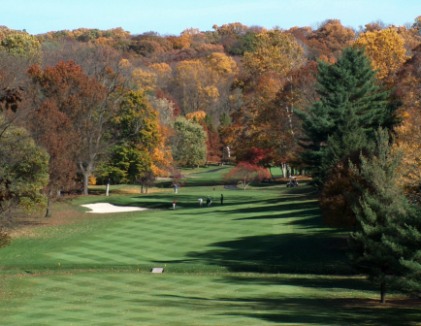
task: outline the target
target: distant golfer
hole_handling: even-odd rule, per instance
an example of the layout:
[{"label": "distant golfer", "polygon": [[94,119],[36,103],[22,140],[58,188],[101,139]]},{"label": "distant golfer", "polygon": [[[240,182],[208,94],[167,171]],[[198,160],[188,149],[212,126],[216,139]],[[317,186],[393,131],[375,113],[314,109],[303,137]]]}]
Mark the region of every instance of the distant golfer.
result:
[{"label": "distant golfer", "polygon": [[175,211],[176,205],[176,203],[175,199],[172,203],[172,207]]},{"label": "distant golfer", "polygon": [[200,198],[198,199],[199,205],[201,208],[203,204],[203,198]]},{"label": "distant golfer", "polygon": [[211,206],[212,202],[212,199],[209,197],[207,197],[206,201],[206,205],[209,206]]}]

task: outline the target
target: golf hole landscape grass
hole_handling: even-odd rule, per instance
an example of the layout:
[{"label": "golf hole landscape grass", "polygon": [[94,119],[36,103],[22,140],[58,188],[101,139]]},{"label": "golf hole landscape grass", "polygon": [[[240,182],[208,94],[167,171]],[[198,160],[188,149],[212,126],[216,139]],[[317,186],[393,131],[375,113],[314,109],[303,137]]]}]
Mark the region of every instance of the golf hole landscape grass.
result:
[{"label": "golf hole landscape grass", "polygon": [[[378,303],[378,289],[372,287],[362,276],[353,274],[349,266],[346,253],[347,232],[323,226],[314,189],[304,183],[297,188],[286,188],[284,183],[271,183],[242,190],[224,186],[221,180],[228,167],[214,167],[183,171],[187,176],[176,195],[170,186],[164,184],[147,194],[125,192],[123,186],[111,186],[111,196],[91,195],[62,201],[55,204],[52,217],[39,219],[35,224],[17,231],[10,246],[0,249],[0,325],[276,325],[416,325],[421,323],[421,310],[418,301],[412,301],[397,294],[390,294],[386,306]],[[96,203],[109,203],[115,206],[145,208],[146,210],[97,214],[82,206]],[[211,206],[199,207],[198,197],[214,199]],[[152,273],[152,268],[163,268],[163,273]],[[225,196],[223,206],[219,200],[221,193]],[[172,202],[176,200],[176,208],[172,209]],[[104,193],[98,186],[94,191]]]}]

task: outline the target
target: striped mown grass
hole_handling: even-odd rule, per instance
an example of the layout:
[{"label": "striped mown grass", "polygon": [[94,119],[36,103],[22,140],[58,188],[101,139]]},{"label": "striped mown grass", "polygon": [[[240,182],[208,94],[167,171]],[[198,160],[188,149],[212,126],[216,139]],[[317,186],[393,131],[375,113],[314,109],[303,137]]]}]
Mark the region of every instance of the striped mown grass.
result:
[{"label": "striped mown grass", "polygon": [[305,275],[224,274],[199,274],[177,273],[151,274],[131,272],[75,272],[69,273],[60,273],[20,276],[21,292],[0,305],[4,325],[32,326],[37,325],[212,325],[268,325],[272,324],[315,325],[408,325],[419,319],[419,312],[415,306],[390,306],[386,308],[381,308],[373,303],[374,293],[367,289],[367,284],[359,278]]},{"label": "striped mown grass", "polygon": [[[94,197],[95,201],[110,200],[113,204],[149,207],[149,211],[111,214],[94,220],[88,212],[90,218],[77,224],[40,230],[45,234],[35,239],[19,239],[10,247],[2,249],[3,269],[19,268],[34,271],[41,269],[98,268],[149,269],[157,264],[164,265],[168,271],[184,272],[199,271],[296,272],[327,272],[331,270],[346,272],[347,268],[343,260],[337,260],[343,253],[333,245],[343,240],[338,232],[320,226],[318,209],[314,198],[305,194],[310,192],[310,187],[301,187],[301,193],[293,194],[280,185],[246,191],[240,190],[228,190],[221,186],[207,187],[182,188],[178,194],[160,194],[125,196],[116,196],[108,198]],[[212,207],[199,207],[197,198],[213,197]],[[73,203],[78,207],[90,198],[81,198]],[[224,206],[219,204],[219,197],[222,192],[225,196]],[[19,259],[13,256],[20,245]],[[171,209],[173,200],[177,201],[176,210]]]},{"label": "striped mown grass", "polygon": [[[316,200],[309,185],[291,189],[282,185],[272,184],[243,191],[209,183],[206,175],[204,187],[200,182],[200,171],[194,186],[184,185],[177,195],[168,190],[144,195],[139,194],[81,197],[59,207],[55,213],[80,216],[73,223],[40,227],[29,237],[24,236],[14,240],[11,246],[0,249],[0,312],[3,323],[9,325],[196,325],[337,324],[409,324],[421,320],[421,315],[415,307],[394,303],[385,309],[374,304],[378,294],[362,278],[352,276],[345,257],[346,238],[343,233],[322,226]],[[108,201],[114,204],[147,207],[148,211],[99,215],[89,214],[80,204]],[[213,206],[199,207],[197,198],[213,197]],[[151,267],[165,267],[164,274],[150,274]],[[221,192],[225,196],[224,206],[218,202]],[[172,200],[177,200],[176,210],[171,209]]]}]

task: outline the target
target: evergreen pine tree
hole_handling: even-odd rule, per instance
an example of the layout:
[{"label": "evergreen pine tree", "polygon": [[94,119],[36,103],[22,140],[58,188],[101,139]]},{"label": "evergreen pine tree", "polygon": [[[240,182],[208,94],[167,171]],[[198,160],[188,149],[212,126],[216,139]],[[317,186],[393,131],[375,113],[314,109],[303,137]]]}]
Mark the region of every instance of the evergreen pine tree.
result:
[{"label": "evergreen pine tree", "polygon": [[421,212],[420,207],[412,207],[410,212],[397,229],[401,244],[405,247],[399,262],[404,267],[405,271],[403,275],[398,280],[399,288],[403,291],[421,297]]},{"label": "evergreen pine tree", "polygon": [[354,208],[357,219],[357,230],[351,234],[351,258],[356,268],[368,276],[370,280],[380,286],[380,299],[383,304],[386,299],[386,289],[397,284],[399,279],[405,276],[406,270],[400,259],[409,251],[403,241],[399,231],[403,226],[403,221],[407,218],[409,211],[408,202],[396,184],[396,169],[400,161],[399,157],[391,153],[387,130],[379,130],[375,135],[376,142],[374,152],[369,158],[361,156],[360,167],[351,166],[355,175],[364,182],[356,185],[361,188],[362,196],[359,202]]},{"label": "evergreen pine tree", "polygon": [[318,68],[318,80],[317,91],[319,99],[307,112],[301,111],[297,113],[302,120],[305,137],[301,143],[306,149],[302,157],[304,162],[314,168],[314,174],[315,182],[321,185],[326,178],[329,170],[338,162],[365,148],[375,129],[379,127],[390,127],[395,123],[394,110],[388,103],[389,93],[381,89],[368,60],[361,49],[349,48],[344,50],[343,54],[335,64],[331,65],[321,62]]}]

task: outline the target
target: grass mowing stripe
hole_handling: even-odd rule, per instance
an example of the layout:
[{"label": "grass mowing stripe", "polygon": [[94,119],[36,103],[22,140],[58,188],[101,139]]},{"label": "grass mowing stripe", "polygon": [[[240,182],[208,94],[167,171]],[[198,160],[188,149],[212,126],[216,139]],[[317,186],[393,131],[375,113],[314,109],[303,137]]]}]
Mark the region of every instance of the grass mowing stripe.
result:
[{"label": "grass mowing stripe", "polygon": [[[210,173],[204,178],[211,186],[200,186],[200,172],[195,172],[194,187],[181,187],[179,195],[168,191],[146,195],[114,195],[108,198],[101,196],[79,198],[64,210],[66,214],[73,209],[87,218],[75,224],[40,229],[33,237],[20,239],[1,251],[0,311],[3,323],[14,325],[154,325],[158,324],[187,325],[354,324],[409,324],[421,319],[420,313],[411,307],[391,307],[386,311],[369,304],[378,294],[363,280],[355,277],[329,275],[333,272],[349,273],[342,248],[344,241],[342,232],[321,226],[316,200],[311,195],[311,188],[304,186],[292,190],[275,184],[247,190],[227,190],[213,182]],[[79,204],[111,200],[114,204],[150,207],[148,211],[94,217],[80,209]],[[215,203],[210,207],[198,207],[197,197],[211,195]],[[165,266],[165,273],[156,275],[150,274],[150,267]],[[223,192],[226,200],[223,206],[218,203],[219,194]],[[169,209],[173,198],[177,198],[177,210]]]},{"label": "grass mowing stripe", "polygon": [[[371,298],[376,294],[367,290],[367,283],[357,278],[334,278],[309,275],[274,275],[267,277],[257,274],[198,275],[169,274],[155,275],[140,273],[123,273],[85,273],[51,276],[39,276],[32,278],[34,295],[2,321],[11,324],[27,325],[56,323],[62,325],[70,325],[75,322],[81,325],[98,325],[105,323],[124,325],[146,324],[197,325],[216,325],[220,324],[241,325],[267,325],[275,323],[309,324],[315,321],[319,324],[352,324],[359,320],[364,320],[368,324],[380,324],[408,320],[415,312],[408,309],[409,316],[393,316],[399,310],[391,309],[375,315],[375,309],[359,306],[354,301],[356,296],[363,298]],[[350,292],[349,287],[358,289]],[[45,302],[50,303],[47,311]]]}]

